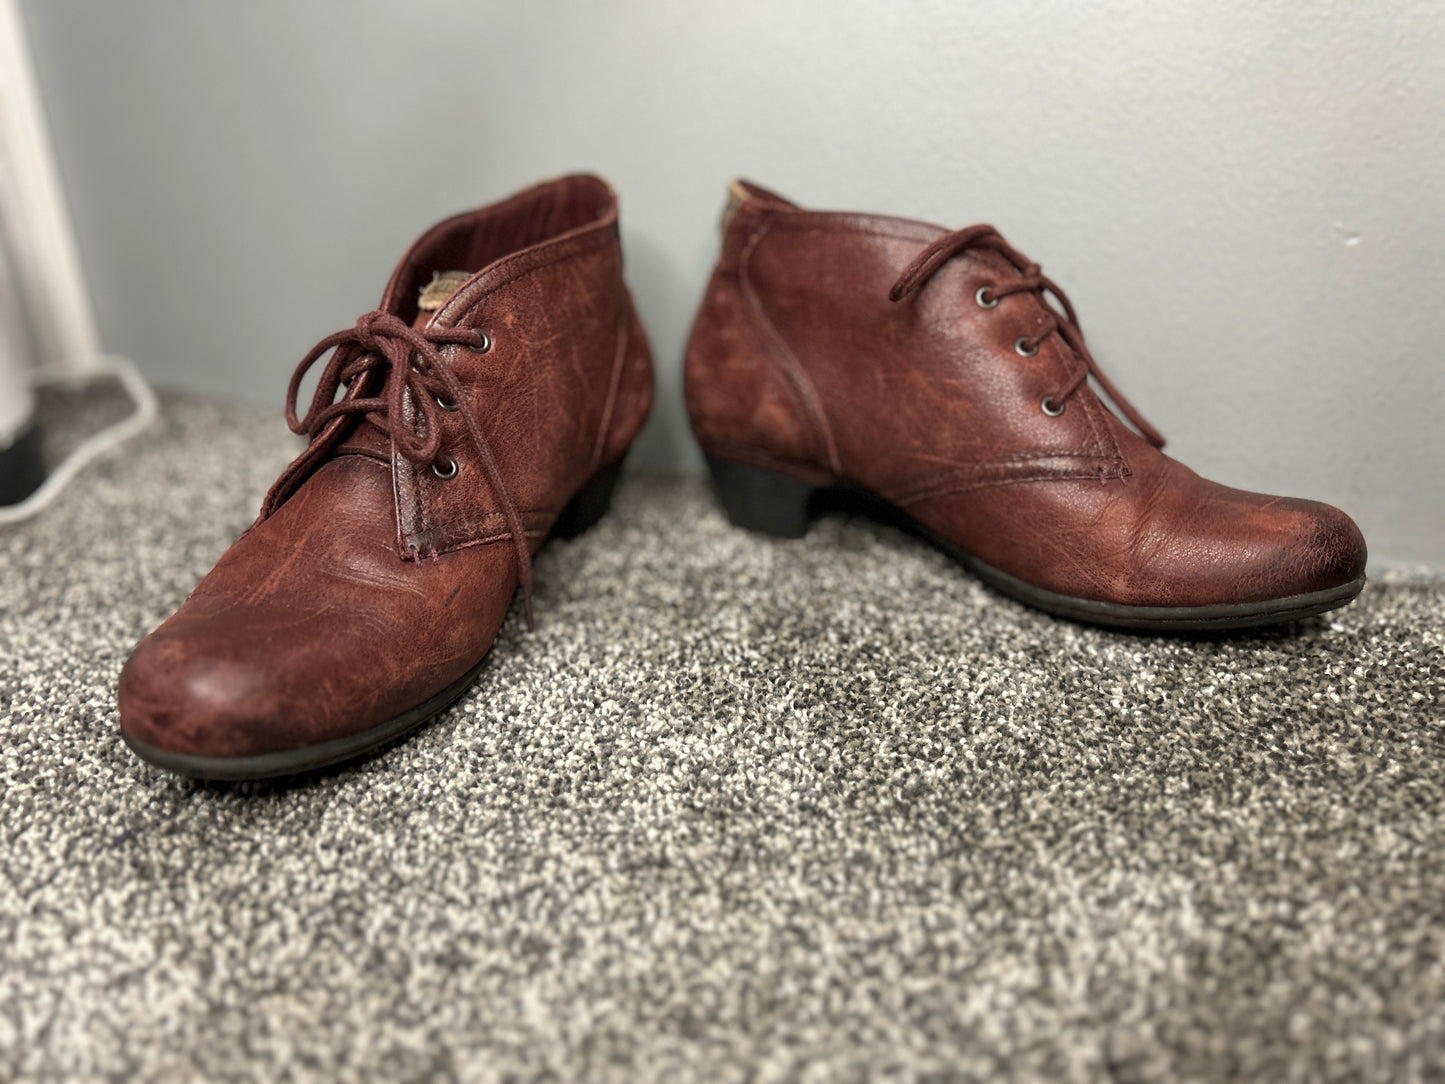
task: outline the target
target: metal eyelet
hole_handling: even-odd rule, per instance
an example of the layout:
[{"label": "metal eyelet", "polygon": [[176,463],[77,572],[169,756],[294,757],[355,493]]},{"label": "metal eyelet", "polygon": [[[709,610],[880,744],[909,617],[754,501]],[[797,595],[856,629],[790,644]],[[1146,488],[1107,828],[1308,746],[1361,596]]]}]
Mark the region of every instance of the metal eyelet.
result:
[{"label": "metal eyelet", "polygon": [[458,473],[458,466],[455,460],[447,456],[444,460],[440,460],[432,464],[431,468],[434,474],[439,478],[444,480],[452,478]]},{"label": "metal eyelet", "polygon": [[999,303],[999,299],[995,297],[987,297],[991,290],[990,285],[984,285],[978,289],[975,296],[977,304],[984,309],[994,309]]},{"label": "metal eyelet", "polygon": [[1027,357],[1032,357],[1038,354],[1039,348],[1037,343],[1030,348],[1028,346],[1029,341],[1027,337],[1020,337],[1016,340],[1015,349],[1020,356]]},{"label": "metal eyelet", "polygon": [[479,340],[477,344],[467,344],[467,349],[476,354],[484,354],[490,351],[492,347],[492,340],[489,334],[483,329],[478,328],[473,329]]},{"label": "metal eyelet", "polygon": [[434,396],[437,405],[444,411],[453,412],[459,410],[459,404],[444,399],[440,396]]},{"label": "metal eyelet", "polygon": [[1051,417],[1057,417],[1065,413],[1067,405],[1067,401],[1055,405],[1053,401],[1053,396],[1045,396],[1041,403],[1041,408],[1044,413]]}]

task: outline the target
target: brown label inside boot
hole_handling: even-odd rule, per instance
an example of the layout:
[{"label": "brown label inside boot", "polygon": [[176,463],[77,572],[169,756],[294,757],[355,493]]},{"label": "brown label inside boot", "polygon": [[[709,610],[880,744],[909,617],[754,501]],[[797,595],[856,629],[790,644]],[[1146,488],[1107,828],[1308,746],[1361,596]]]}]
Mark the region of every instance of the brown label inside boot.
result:
[{"label": "brown label inside boot", "polygon": [[422,288],[418,303],[419,311],[430,312],[440,309],[459,287],[472,277],[472,273],[465,271],[434,272],[431,282]]}]

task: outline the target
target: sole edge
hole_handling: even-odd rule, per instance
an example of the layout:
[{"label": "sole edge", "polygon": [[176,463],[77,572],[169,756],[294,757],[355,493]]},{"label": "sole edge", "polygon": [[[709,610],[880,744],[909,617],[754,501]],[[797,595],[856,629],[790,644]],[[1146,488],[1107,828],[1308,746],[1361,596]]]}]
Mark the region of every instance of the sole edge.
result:
[{"label": "sole edge", "polygon": [[[934,546],[997,591],[1042,612],[1081,623],[1139,632],[1209,632],[1262,627],[1307,618],[1342,607],[1358,596],[1367,582],[1364,574],[1347,583],[1310,593],[1249,602],[1173,607],[1140,606],[1069,596],[1038,587],[993,567],[927,527],[903,509],[855,483],[841,481],[818,485],[785,473],[707,455],[716,489],[728,491],[732,499],[720,501],[733,525],[781,538],[801,538],[813,520],[831,510],[859,514],[902,530]],[[735,515],[736,508],[759,494],[782,505],[787,529],[772,529],[781,519],[768,508],[762,516]]]},{"label": "sole edge", "polygon": [[422,725],[452,705],[474,682],[488,660],[489,653],[463,676],[423,703],[397,717],[364,731],[318,744],[274,752],[236,756],[215,756],[181,753],[154,746],[121,732],[123,740],[136,756],[152,766],[204,781],[237,782],[284,778],[332,767],[370,753]]}]

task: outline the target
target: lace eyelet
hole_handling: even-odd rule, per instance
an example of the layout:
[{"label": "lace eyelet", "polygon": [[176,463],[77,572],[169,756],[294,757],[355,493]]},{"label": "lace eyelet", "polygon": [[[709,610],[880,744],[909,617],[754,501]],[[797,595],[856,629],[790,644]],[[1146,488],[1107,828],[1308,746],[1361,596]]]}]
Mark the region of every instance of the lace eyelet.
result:
[{"label": "lace eyelet", "polygon": [[459,408],[459,404],[444,399],[440,396],[434,396],[437,405],[443,410],[449,412],[456,412]]},{"label": "lace eyelet", "polygon": [[459,470],[458,465],[454,459],[447,457],[442,460],[434,462],[431,467],[433,473],[440,479],[446,480],[455,477]]},{"label": "lace eyelet", "polygon": [[1015,350],[1020,356],[1027,357],[1032,357],[1038,354],[1039,346],[1036,342],[1030,347],[1028,337],[1019,337],[1014,345]]},{"label": "lace eyelet", "polygon": [[489,334],[483,329],[477,328],[473,329],[479,340],[477,344],[467,344],[467,349],[476,354],[485,354],[492,348],[493,342]]},{"label": "lace eyelet", "polygon": [[1067,407],[1067,402],[1062,402],[1055,405],[1053,399],[1053,395],[1045,396],[1041,403],[1041,408],[1044,413],[1051,417],[1057,417],[1063,415]]},{"label": "lace eyelet", "polygon": [[984,309],[994,309],[999,303],[999,299],[995,297],[991,297],[985,296],[990,294],[991,286],[985,285],[978,289],[975,296],[976,301],[979,306]]}]

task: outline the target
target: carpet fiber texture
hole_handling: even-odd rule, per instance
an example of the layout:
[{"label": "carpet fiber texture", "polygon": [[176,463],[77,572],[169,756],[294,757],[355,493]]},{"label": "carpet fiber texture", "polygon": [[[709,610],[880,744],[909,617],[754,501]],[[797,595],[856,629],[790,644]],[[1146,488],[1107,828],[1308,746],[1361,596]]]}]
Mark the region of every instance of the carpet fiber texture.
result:
[{"label": "carpet fiber texture", "polygon": [[627,477],[612,515],[577,541],[550,545],[537,563],[537,633],[527,634],[514,609],[477,684],[450,712],[379,755],[299,782],[201,785],[143,766],[117,737],[114,683],[133,642],[169,614],[253,515],[264,489],[296,449],[273,411],[170,397],[157,427],[87,470],[45,514],[0,536],[0,1080],[97,1079],[768,1081],[1412,1080],[1445,1076],[1445,590],[1425,584],[1372,583],[1349,609],[1277,630],[1213,638],[1148,638],[1064,624],[999,597],[917,540],[864,519],[829,517],[800,542],[769,541],[728,527],[700,481]]}]

